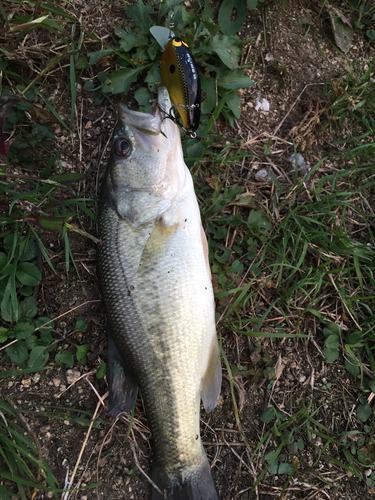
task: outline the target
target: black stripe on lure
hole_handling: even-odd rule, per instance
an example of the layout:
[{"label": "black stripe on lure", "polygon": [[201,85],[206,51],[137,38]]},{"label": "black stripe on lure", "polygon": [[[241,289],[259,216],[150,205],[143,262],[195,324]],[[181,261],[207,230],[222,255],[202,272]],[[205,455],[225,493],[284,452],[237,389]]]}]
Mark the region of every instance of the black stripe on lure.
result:
[{"label": "black stripe on lure", "polygon": [[161,82],[167,89],[171,99],[180,116],[187,133],[195,138],[195,131],[198,129],[200,117],[201,92],[200,77],[193,57],[188,45],[180,37],[172,37],[167,43],[161,61],[160,71],[161,75]]}]

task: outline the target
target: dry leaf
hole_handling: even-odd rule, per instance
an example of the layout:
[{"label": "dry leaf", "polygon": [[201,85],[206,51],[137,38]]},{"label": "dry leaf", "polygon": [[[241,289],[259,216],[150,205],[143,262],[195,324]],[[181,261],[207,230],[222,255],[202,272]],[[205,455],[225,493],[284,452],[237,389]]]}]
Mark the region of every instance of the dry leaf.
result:
[{"label": "dry leaf", "polygon": [[275,366],[275,373],[276,381],[278,381],[282,374],[285,365],[283,362],[283,360],[280,354],[277,362]]},{"label": "dry leaf", "polygon": [[232,205],[236,206],[249,207],[254,207],[254,198],[255,194],[253,193],[246,192],[239,195],[238,195],[234,201],[228,204],[228,206]]}]

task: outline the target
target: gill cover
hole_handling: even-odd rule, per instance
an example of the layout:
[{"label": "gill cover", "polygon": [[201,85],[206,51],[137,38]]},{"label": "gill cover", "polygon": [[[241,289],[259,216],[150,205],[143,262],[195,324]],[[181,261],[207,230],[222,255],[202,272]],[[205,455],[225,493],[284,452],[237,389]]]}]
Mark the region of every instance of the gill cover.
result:
[{"label": "gill cover", "polygon": [[161,84],[167,88],[173,103],[177,108],[182,120],[184,127],[190,132],[196,131],[199,125],[200,113],[201,94],[200,77],[194,59],[188,46],[181,38],[175,37],[168,41],[162,56],[160,69],[161,75]]}]

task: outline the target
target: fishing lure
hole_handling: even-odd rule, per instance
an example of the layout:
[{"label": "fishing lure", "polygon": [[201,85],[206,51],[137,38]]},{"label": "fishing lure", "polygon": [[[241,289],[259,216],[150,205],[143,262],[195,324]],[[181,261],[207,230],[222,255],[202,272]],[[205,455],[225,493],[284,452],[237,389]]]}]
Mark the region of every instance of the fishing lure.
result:
[{"label": "fishing lure", "polygon": [[[172,37],[167,43],[161,61],[160,71],[161,75],[161,83],[167,88],[175,108],[180,115],[185,129],[192,137],[195,137],[195,131],[198,129],[200,117],[201,92],[200,77],[193,57],[188,45],[180,37]],[[176,119],[172,114],[171,118]]]}]

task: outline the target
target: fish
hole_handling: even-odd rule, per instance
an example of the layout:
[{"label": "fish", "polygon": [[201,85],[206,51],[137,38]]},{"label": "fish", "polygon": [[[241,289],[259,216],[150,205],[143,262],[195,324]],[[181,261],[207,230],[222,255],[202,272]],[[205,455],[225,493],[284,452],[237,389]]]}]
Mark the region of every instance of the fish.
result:
[{"label": "fish", "polygon": [[193,134],[199,127],[201,108],[201,89],[200,76],[195,61],[188,45],[185,41],[178,37],[172,37],[166,45],[162,57],[160,66],[161,82],[168,90],[172,101],[177,109],[186,130],[189,134]]},{"label": "fish", "polygon": [[159,86],[157,104],[150,115],[119,106],[119,120],[114,132],[110,160],[103,179],[99,200],[98,222],[100,243],[97,252],[97,267],[100,290],[105,308],[108,351],[109,414],[115,419],[122,412],[132,411],[140,389],[152,436],[153,450],[151,478],[157,488],[152,487],[152,500],[219,500],[200,434],[200,403],[208,413],[216,407],[220,392],[222,377],[219,346],[216,332],[214,299],[208,255],[208,247],[190,171],[185,165],[178,126],[168,116],[172,105],[168,91],[164,86]]}]

